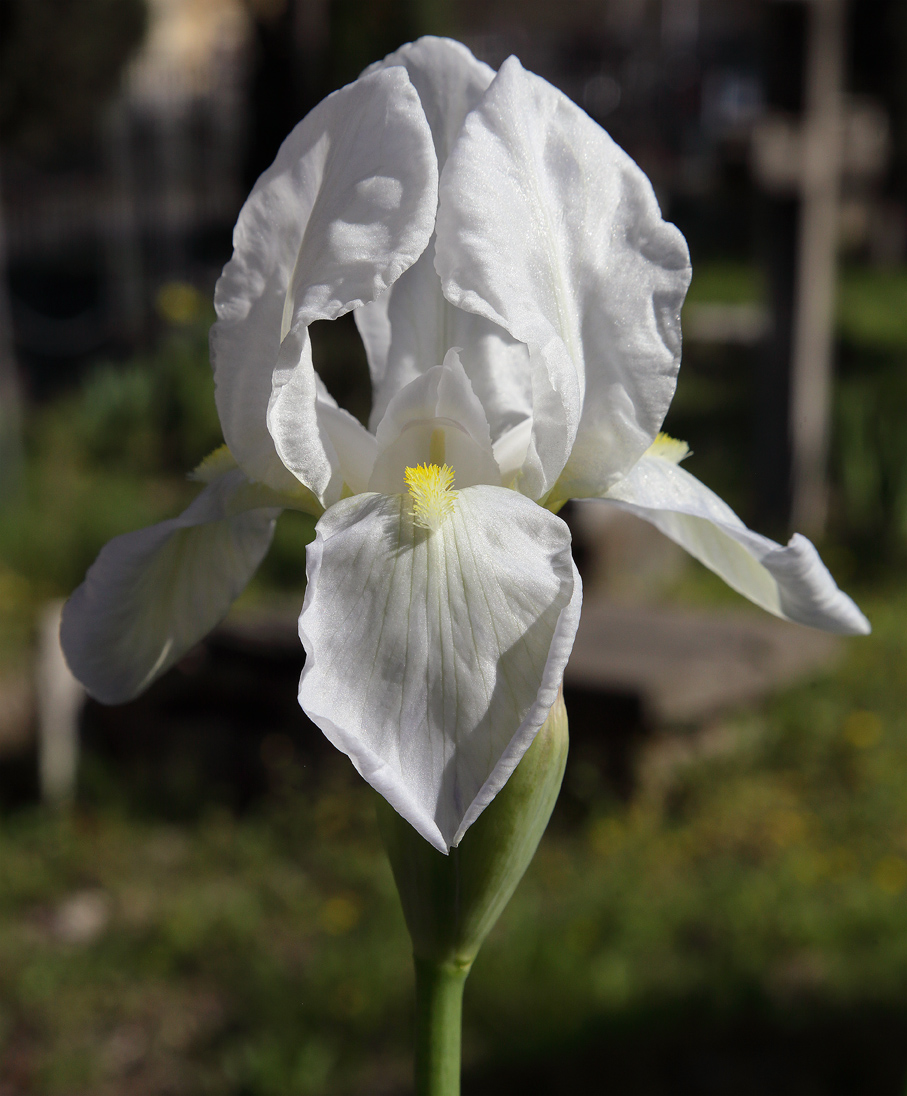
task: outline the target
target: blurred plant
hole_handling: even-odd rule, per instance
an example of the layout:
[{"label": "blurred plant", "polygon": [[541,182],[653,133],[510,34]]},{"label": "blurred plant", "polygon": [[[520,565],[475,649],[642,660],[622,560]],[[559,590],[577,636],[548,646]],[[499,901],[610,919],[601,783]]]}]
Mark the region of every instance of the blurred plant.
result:
[{"label": "blurred plant", "polygon": [[835,532],[875,571],[907,558],[907,432],[903,429],[907,416],[907,270],[850,270],[842,278],[839,309],[840,365],[836,389],[832,475],[837,497]]},{"label": "blurred plant", "polygon": [[125,364],[104,363],[95,368],[72,397],[60,401],[45,417],[42,426],[47,447],[69,443],[86,468],[111,468],[135,474],[179,474],[198,463],[212,447],[220,444],[221,433],[213,399],[213,386],[208,358],[207,331],[209,316],[166,334],[152,353],[138,356]]},{"label": "blurred plant", "polygon": [[33,585],[35,597],[58,595],[71,589],[101,544],[116,531],[151,520],[192,494],[183,472],[220,440],[207,347],[208,315],[203,313],[193,324],[167,331],[156,348],[125,363],[99,363],[76,389],[35,411],[27,424],[25,477],[20,491],[5,504],[0,515],[0,561],[15,574]]}]

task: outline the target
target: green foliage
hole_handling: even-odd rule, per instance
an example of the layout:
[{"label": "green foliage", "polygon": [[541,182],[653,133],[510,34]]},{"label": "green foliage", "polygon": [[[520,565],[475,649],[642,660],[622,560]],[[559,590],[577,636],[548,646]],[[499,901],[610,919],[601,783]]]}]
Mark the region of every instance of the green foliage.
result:
[{"label": "green foliage", "polygon": [[[266,817],[240,823],[222,812],[210,812],[193,831],[104,815],[81,814],[71,821],[26,816],[8,824],[0,839],[0,1070],[5,1075],[26,1038],[29,1076],[35,1092],[100,1091],[105,1084],[125,1084],[130,1092],[138,1069],[153,1091],[197,1093],[315,1094],[348,1090],[351,1082],[389,1069],[405,1077],[406,949],[389,876],[373,835],[371,802],[340,787],[324,791],[313,808],[300,799],[292,811],[275,802]],[[351,952],[370,957],[364,969],[349,963]]]},{"label": "green foliage", "polygon": [[838,316],[838,333],[845,342],[864,349],[894,351],[903,357],[907,352],[907,270],[895,268],[865,269],[854,268],[843,271],[839,293]]},{"label": "green foliage", "polygon": [[836,495],[834,506],[838,536],[854,545],[877,567],[901,561],[907,552],[907,431],[903,430],[907,415],[907,348],[901,353],[873,353],[844,346],[841,373],[835,392],[833,446],[831,458]]},{"label": "green foliage", "polygon": [[87,471],[116,471],[137,476],[186,473],[223,441],[213,396],[213,381],[208,353],[207,332],[210,320],[207,315],[193,325],[168,333],[152,353],[141,355],[125,363],[101,363],[92,370],[74,393],[62,398],[40,415],[34,429],[38,454],[69,450],[69,456]]},{"label": "green foliage", "polygon": [[907,555],[907,432],[903,429],[907,416],[907,270],[845,270],[839,292],[839,362],[835,392],[831,459],[834,490],[835,532],[875,568],[901,563]]},{"label": "green foliage", "polygon": [[696,264],[687,298],[688,303],[729,304],[751,304],[759,302],[764,296],[764,287],[760,272],[753,264],[727,260],[700,263]]},{"label": "green foliage", "polygon": [[279,517],[271,547],[258,573],[253,588],[253,595],[267,595],[268,591],[275,592],[294,591],[301,594],[305,584],[305,548],[314,537],[315,518],[298,512],[286,511]]},{"label": "green foliage", "polygon": [[0,563],[33,586],[36,597],[67,593],[79,582],[100,548],[110,537],[171,515],[198,490],[185,481],[185,473],[222,440],[213,399],[213,383],[207,357],[206,326],[201,324],[167,336],[155,352],[122,365],[106,364],[97,367],[76,390],[37,412],[28,426],[26,478],[21,491],[0,513]]},{"label": "green foliage", "polygon": [[22,495],[14,504],[4,508],[0,524],[0,558],[9,569],[33,585],[37,597],[67,593],[77,584],[103,544],[113,536],[169,515],[192,492],[180,484],[161,480],[138,484],[134,477],[113,470],[108,473],[89,475],[82,470],[62,465],[58,467],[42,466],[31,470]]},{"label": "green foliage", "polygon": [[[907,415],[907,270],[900,268],[875,269],[851,266],[842,270],[838,290],[836,363],[830,455],[832,496],[831,535],[870,569],[880,573],[902,564],[907,555]],[[761,348],[687,342],[684,349],[684,365],[665,428],[691,443],[693,454],[686,466],[746,516],[753,479],[754,396],[753,377],[762,366]],[[757,304],[765,294],[757,269],[744,263],[714,262],[697,265],[688,297],[690,304]]]}]

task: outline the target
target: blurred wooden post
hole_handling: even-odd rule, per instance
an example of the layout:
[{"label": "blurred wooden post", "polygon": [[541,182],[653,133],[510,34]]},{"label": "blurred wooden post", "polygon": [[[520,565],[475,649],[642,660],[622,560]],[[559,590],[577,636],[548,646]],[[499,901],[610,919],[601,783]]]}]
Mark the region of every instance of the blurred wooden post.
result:
[{"label": "blurred wooden post", "polygon": [[780,536],[788,522],[814,537],[823,534],[827,510],[827,463],[830,427],[839,192],[844,160],[843,76],[846,0],[807,0],[797,3],[776,1],[770,5],[769,113],[753,134],[753,167],[766,195],[769,281],[773,324],[761,386],[759,441],[765,468],[759,487],[762,515]]},{"label": "blurred wooden post", "polygon": [[63,601],[54,601],[47,606],[39,619],[38,644],[35,677],[38,725],[39,779],[42,802],[54,806],[64,806],[74,798],[78,763],[78,720],[85,698],[84,690],[72,674],[64,658],[60,642],[60,625]]},{"label": "blurred wooden post", "polygon": [[807,38],[805,81],[805,113],[802,132],[801,192],[802,198],[798,245],[797,278],[791,379],[792,517],[794,526],[815,537],[823,534],[827,515],[827,470],[831,401],[838,211],[841,168],[844,29],[844,0],[811,0]]}]

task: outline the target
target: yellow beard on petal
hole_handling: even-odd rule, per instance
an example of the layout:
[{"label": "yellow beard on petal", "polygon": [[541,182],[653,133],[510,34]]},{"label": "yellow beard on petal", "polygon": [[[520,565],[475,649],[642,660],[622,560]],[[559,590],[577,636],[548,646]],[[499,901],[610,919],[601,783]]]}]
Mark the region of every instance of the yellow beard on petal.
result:
[{"label": "yellow beard on petal", "polygon": [[662,432],[657,435],[645,455],[659,457],[678,465],[682,460],[691,454],[687,443],[672,437]]},{"label": "yellow beard on petal", "polygon": [[430,531],[436,531],[447,517],[455,510],[457,492],[453,490],[454,472],[448,465],[421,464],[415,467],[407,467],[404,474],[406,483],[413,501],[413,511],[415,524]]}]

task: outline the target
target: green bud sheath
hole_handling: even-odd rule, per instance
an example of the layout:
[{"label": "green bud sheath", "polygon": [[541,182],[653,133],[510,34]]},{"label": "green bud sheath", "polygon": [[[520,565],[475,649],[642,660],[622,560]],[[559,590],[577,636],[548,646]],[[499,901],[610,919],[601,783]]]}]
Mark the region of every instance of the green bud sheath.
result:
[{"label": "green bud sheath", "polygon": [[455,1096],[459,1093],[461,1000],[466,976],[482,943],[500,915],[530,863],[549,820],[562,783],[568,749],[568,722],[561,692],[548,717],[508,782],[446,857],[435,849],[382,799],[378,799],[378,818],[413,945],[417,982],[416,1089],[418,1096]]},{"label": "green bud sheath", "polygon": [[468,967],[509,900],[532,859],[549,820],[561,786],[568,749],[568,721],[560,692],[548,717],[507,783],[447,856],[437,851],[382,799],[378,801],[379,827],[386,846],[416,958]]}]

